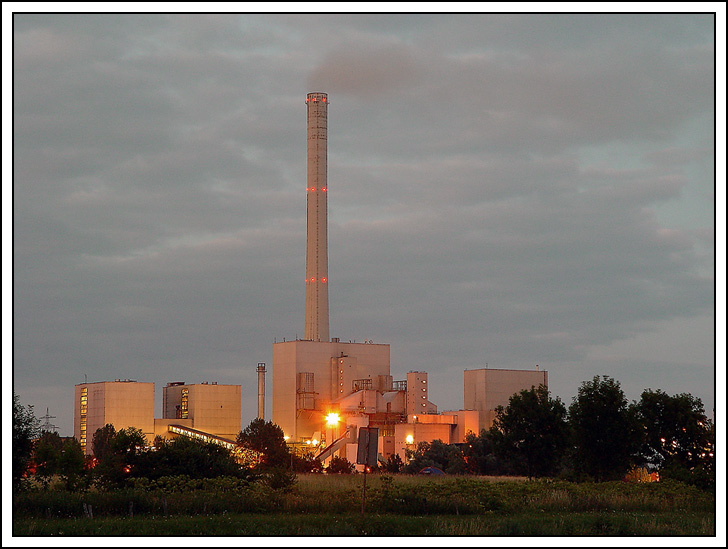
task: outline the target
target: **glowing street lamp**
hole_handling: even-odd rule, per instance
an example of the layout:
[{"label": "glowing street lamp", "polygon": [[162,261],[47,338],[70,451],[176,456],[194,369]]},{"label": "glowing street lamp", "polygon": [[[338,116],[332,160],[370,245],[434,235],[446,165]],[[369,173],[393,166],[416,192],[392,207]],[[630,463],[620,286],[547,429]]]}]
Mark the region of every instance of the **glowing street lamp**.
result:
[{"label": "glowing street lamp", "polygon": [[412,454],[411,447],[414,442],[414,437],[412,434],[408,434],[405,438],[406,447],[402,448],[405,452],[405,463],[409,463],[412,458]]}]

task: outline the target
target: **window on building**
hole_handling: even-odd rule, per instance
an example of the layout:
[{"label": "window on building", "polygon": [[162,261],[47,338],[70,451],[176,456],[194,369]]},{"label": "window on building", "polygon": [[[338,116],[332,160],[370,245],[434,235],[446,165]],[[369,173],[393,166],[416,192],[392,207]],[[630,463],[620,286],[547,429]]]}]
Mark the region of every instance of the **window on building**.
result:
[{"label": "window on building", "polygon": [[181,418],[186,420],[189,416],[188,405],[189,393],[189,389],[184,387],[181,391]]}]

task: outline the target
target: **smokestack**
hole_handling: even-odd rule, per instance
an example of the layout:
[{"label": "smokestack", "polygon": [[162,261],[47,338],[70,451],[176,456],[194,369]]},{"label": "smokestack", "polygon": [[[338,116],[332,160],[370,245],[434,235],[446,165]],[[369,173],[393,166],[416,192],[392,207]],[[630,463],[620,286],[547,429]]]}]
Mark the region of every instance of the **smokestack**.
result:
[{"label": "smokestack", "polygon": [[305,340],[329,341],[328,282],[327,221],[327,111],[328,99],[326,93],[315,92],[307,94],[307,238],[306,265],[306,303]]},{"label": "smokestack", "polygon": [[259,362],[257,367],[258,377],[258,419],[264,419],[265,409],[265,371],[266,373],[265,363]]}]

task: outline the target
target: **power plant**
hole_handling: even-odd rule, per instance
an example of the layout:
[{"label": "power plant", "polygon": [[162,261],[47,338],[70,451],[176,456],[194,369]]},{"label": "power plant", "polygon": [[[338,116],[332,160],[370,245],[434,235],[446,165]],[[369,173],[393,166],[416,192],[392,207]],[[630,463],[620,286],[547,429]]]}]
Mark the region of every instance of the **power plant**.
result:
[{"label": "power plant", "polygon": [[[329,324],[327,202],[328,94],[321,92],[307,93],[307,216],[304,338],[274,343],[272,350],[272,422],[281,427],[288,443],[294,450],[311,452],[325,462],[335,455],[346,457],[352,464],[357,461],[357,435],[360,428],[378,428],[377,453],[381,461],[396,453],[404,460],[407,449],[414,450],[419,442],[438,439],[447,444],[465,441],[466,435],[491,426],[497,405],[507,405],[511,394],[542,384],[548,386],[548,372],[537,370],[474,369],[464,371],[464,409],[441,411],[429,399],[429,381],[427,371],[410,371],[397,380],[390,373],[390,344],[345,342],[330,336]],[[227,446],[233,445],[241,426],[241,386],[205,382],[189,385],[182,382],[169,382],[163,389],[163,418],[154,419],[154,384],[118,379],[113,382],[82,383],[75,386],[74,434],[89,455],[92,450],[91,440],[96,429],[110,423],[117,428],[139,427],[150,443],[156,435],[168,438],[182,435],[211,440]],[[264,420],[266,363],[257,362],[257,417]]]},{"label": "power plant", "polygon": [[496,395],[507,393],[506,406],[509,396],[521,390],[547,383],[546,372],[507,370],[489,370],[487,377],[473,373],[466,377],[466,394],[474,390],[467,384],[475,382],[479,387],[462,410],[439,413],[436,405],[429,401],[428,376],[426,372],[410,371],[405,379],[394,380],[390,371],[390,348],[388,344],[342,342],[339,338],[329,338],[328,263],[327,236],[327,196],[328,97],[324,92],[307,93],[307,188],[306,299],[304,339],[273,344],[272,421],[281,427],[291,445],[311,449],[324,461],[337,453],[356,463],[357,429],[364,427],[378,427],[380,458],[385,460],[395,452],[403,458],[407,448],[413,449],[418,442],[439,439],[446,443],[463,442],[468,432],[477,433],[492,422],[494,407],[504,403]]}]

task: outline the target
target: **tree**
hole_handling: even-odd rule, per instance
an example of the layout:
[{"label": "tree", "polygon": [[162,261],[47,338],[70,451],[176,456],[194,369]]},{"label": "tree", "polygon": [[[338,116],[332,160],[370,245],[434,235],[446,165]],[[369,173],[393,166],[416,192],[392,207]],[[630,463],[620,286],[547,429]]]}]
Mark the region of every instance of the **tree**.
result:
[{"label": "tree", "polygon": [[266,421],[260,418],[256,418],[243,430],[237,436],[236,443],[244,449],[256,452],[260,455],[259,466],[264,468],[269,467],[287,467],[290,461],[290,454],[284,438],[284,434],[281,428],[270,421]]},{"label": "tree", "polygon": [[173,440],[166,442],[157,441],[156,450],[146,452],[139,456],[136,465],[131,471],[131,476],[155,479],[166,476],[186,475],[194,479],[227,476],[242,478],[243,474],[242,469],[229,449],[210,441],[203,441],[184,436],[180,436]]},{"label": "tree", "polygon": [[61,454],[63,447],[63,442],[60,437],[56,432],[49,432],[43,431],[40,436],[35,445],[33,453],[33,459],[36,469],[36,476],[45,488],[48,484],[52,476],[58,473]]},{"label": "tree", "polygon": [[518,465],[522,464],[528,477],[554,475],[567,446],[568,426],[566,420],[566,408],[558,397],[553,400],[544,384],[510,396],[508,407],[499,406],[496,410],[496,417],[490,431],[496,451],[502,458],[514,457]]},{"label": "tree", "polygon": [[74,491],[87,486],[88,477],[85,465],[86,464],[85,455],[79,441],[73,438],[69,438],[63,444],[58,463],[58,472],[63,480],[67,490]]},{"label": "tree", "polygon": [[466,472],[466,464],[462,451],[455,445],[446,444],[442,441],[438,439],[431,442],[420,442],[414,452],[408,451],[408,456],[409,460],[403,471],[412,474],[418,473],[422,468],[430,466],[438,468],[449,474],[462,474]]},{"label": "tree", "polygon": [[646,389],[642,394],[637,407],[639,418],[645,432],[645,438],[642,453],[647,463],[661,469],[663,477],[677,477],[688,481],[691,476],[703,477],[705,472],[712,472],[714,457],[711,435],[712,424],[706,415],[701,400],[686,393],[671,396],[660,390]]},{"label": "tree", "polygon": [[20,479],[25,475],[33,452],[34,440],[39,435],[39,420],[34,416],[33,406],[29,405],[24,408],[20,403],[19,396],[13,391],[13,414],[12,437],[12,473],[13,487],[17,490],[20,486]]},{"label": "tree", "polygon": [[404,464],[399,454],[394,453],[389,456],[386,463],[383,468],[384,472],[389,473],[400,473],[404,466]]},{"label": "tree", "polygon": [[113,454],[112,441],[116,435],[115,427],[111,424],[106,424],[95,431],[92,438],[92,451],[95,458],[100,461],[109,455]]},{"label": "tree", "polygon": [[592,381],[583,382],[569,409],[569,422],[573,436],[574,464],[576,469],[591,476],[598,481],[622,479],[629,469],[636,463],[641,442],[641,435],[635,406],[629,404],[618,382],[608,376],[595,376]]},{"label": "tree", "polygon": [[495,453],[495,446],[490,431],[481,428],[479,436],[471,432],[466,435],[465,443],[461,444],[463,454],[466,465],[466,470],[468,474],[491,475],[513,475],[517,473],[512,460],[502,458]]},{"label": "tree", "polygon": [[92,444],[98,462],[94,470],[97,480],[101,486],[112,487],[121,485],[130,475],[133,470],[140,464],[146,451],[146,437],[140,429],[132,427],[124,428],[115,433],[112,425],[108,424],[95,432]]},{"label": "tree", "polygon": [[689,469],[700,463],[701,455],[708,444],[709,422],[700,399],[685,393],[671,396],[660,390],[647,389],[642,394],[638,406],[639,415],[646,432],[646,456],[651,463],[658,466],[672,462]]},{"label": "tree", "polygon": [[112,439],[111,446],[113,453],[124,457],[127,465],[133,465],[137,457],[146,450],[147,443],[146,438],[141,429],[133,427],[130,427],[119,430]]},{"label": "tree", "polygon": [[350,462],[344,457],[334,455],[331,459],[327,468],[326,469],[327,474],[351,474],[355,472],[355,465]]},{"label": "tree", "polygon": [[291,456],[293,471],[300,473],[323,473],[323,465],[320,459],[313,454],[313,452],[304,450]]}]

